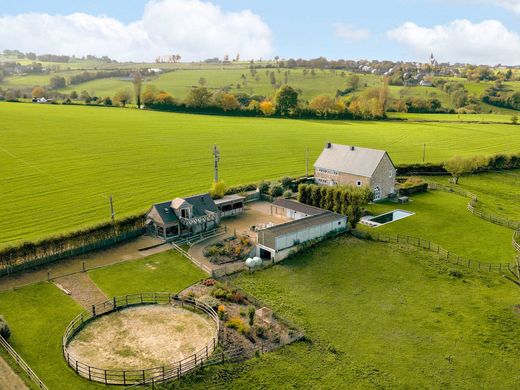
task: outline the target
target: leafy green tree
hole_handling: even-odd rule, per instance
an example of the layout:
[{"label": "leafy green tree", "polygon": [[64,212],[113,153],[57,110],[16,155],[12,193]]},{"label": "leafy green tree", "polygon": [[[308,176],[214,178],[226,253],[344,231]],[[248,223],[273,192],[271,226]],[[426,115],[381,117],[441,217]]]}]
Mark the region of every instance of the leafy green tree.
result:
[{"label": "leafy green tree", "polygon": [[156,97],[159,93],[159,91],[157,87],[153,85],[147,85],[145,88],[144,92],[142,95],[142,103],[146,106],[152,106],[154,103]]},{"label": "leafy green tree", "polygon": [[129,91],[127,90],[120,90],[114,95],[113,102],[114,102],[124,107],[131,101],[131,95]]},{"label": "leafy green tree", "polygon": [[78,99],[78,95],[77,91],[73,90],[70,94],[69,96],[71,100],[76,100]]},{"label": "leafy green tree", "polygon": [[53,89],[60,89],[65,87],[66,86],[66,82],[65,78],[57,75],[56,75],[50,78],[50,87]]},{"label": "leafy green tree", "polygon": [[269,194],[273,197],[278,197],[283,195],[283,188],[280,183],[272,183],[269,190]]},{"label": "leafy green tree", "polygon": [[297,198],[299,202],[307,204],[309,202],[308,191],[308,186],[305,184],[299,184],[298,189],[298,198]]},{"label": "leafy green tree", "polygon": [[277,92],[275,96],[275,103],[276,109],[280,115],[284,116],[289,115],[297,108],[298,104],[298,92],[294,89],[287,85],[283,85]]},{"label": "leafy green tree", "polygon": [[207,82],[206,78],[202,77],[200,77],[198,81],[198,84],[202,87],[204,87],[207,83]]},{"label": "leafy green tree", "polygon": [[106,106],[112,106],[113,104],[111,98],[107,96],[103,100],[103,105]]},{"label": "leafy green tree", "polygon": [[458,184],[460,177],[469,174],[486,165],[488,160],[484,157],[479,156],[471,158],[466,158],[459,156],[454,156],[447,161],[443,164],[444,168],[451,174],[453,178],[454,184]]},{"label": "leafy green tree", "polygon": [[211,197],[214,199],[219,199],[223,197],[224,197],[225,193],[226,193],[227,187],[223,181],[218,181],[220,182],[213,182],[209,192]]},{"label": "leafy green tree", "polygon": [[311,188],[310,200],[311,200],[310,204],[314,206],[319,207],[320,205],[321,194],[321,190],[319,186],[315,185],[314,184]]},{"label": "leafy green tree", "polygon": [[[360,77],[356,74],[349,74],[349,75],[346,82],[348,92],[352,92],[357,91],[360,87],[361,82]],[[344,72],[342,72],[342,73],[344,77]]]},{"label": "leafy green tree", "polygon": [[207,88],[203,87],[196,87],[191,89],[185,99],[185,102],[188,107],[202,108],[210,106],[212,98],[212,94]]},{"label": "leafy green tree", "polygon": [[293,178],[286,176],[281,179],[281,185],[282,185],[284,189],[288,189],[291,186]]}]

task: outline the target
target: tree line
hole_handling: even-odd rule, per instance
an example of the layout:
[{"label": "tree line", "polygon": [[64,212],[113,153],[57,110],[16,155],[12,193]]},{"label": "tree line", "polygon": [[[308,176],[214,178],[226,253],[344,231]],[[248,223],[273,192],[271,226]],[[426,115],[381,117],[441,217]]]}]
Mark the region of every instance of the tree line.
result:
[{"label": "tree line", "polygon": [[351,226],[354,228],[359,221],[363,213],[364,208],[369,202],[373,200],[373,192],[367,187],[339,186],[320,186],[313,184],[300,184],[298,187],[298,200],[302,203],[328,210],[341,214],[346,215]]}]

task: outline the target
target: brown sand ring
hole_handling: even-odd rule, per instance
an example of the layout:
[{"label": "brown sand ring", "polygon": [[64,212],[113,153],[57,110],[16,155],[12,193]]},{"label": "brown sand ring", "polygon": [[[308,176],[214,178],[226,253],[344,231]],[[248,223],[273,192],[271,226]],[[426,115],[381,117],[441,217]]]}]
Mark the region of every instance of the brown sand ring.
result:
[{"label": "brown sand ring", "polygon": [[79,375],[92,381],[123,385],[151,382],[157,383],[179,377],[199,366],[209,357],[218,344],[219,324],[218,316],[212,308],[197,300],[179,297],[168,293],[144,293],[118,297],[95,306],[89,311],[85,311],[75,318],[68,327],[63,337],[63,352],[68,364]]}]

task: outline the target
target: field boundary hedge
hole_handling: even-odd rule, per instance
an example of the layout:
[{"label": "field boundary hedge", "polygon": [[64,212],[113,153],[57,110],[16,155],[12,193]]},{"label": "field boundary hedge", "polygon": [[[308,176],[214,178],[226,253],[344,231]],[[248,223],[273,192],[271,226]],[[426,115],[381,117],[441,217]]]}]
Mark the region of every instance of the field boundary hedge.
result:
[{"label": "field boundary hedge", "polygon": [[352,229],[351,234],[357,238],[389,243],[396,243],[405,244],[428,250],[439,255],[439,257],[454,265],[465,266],[468,268],[491,272],[495,271],[500,273],[504,271],[518,266],[513,263],[491,263],[468,259],[461,257],[454,253],[441,247],[440,245],[423,238],[405,235],[391,235],[379,232],[375,233],[368,232]]},{"label": "field boundary hedge", "polygon": [[144,219],[144,215],[140,215],[127,218],[123,220],[112,223],[108,222],[89,228],[64,235],[41,240],[37,242],[26,242],[14,247],[7,247],[0,251],[0,276],[27,269],[98,249],[135,237],[145,233]]}]

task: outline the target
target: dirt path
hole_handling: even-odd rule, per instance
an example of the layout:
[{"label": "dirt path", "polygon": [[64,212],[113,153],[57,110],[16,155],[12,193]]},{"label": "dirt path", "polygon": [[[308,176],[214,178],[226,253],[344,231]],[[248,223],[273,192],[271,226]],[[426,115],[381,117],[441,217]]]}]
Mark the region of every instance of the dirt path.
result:
[{"label": "dirt path", "polygon": [[54,284],[70,292],[70,296],[83,307],[86,309],[91,309],[92,305],[106,301],[107,298],[104,294],[90,278],[86,272],[82,272],[71,275],[58,278],[54,280]]},{"label": "dirt path", "polygon": [[159,244],[163,241],[147,236],[141,236],[136,239],[117,244],[105,249],[91,252],[84,255],[76,256],[45,265],[38,268],[0,277],[0,291],[16,288],[26,285],[43,281],[47,281],[49,276],[55,278],[73,273],[82,271],[84,265],[87,270],[92,268],[145,257],[166,250],[171,249],[171,246],[163,245],[143,251],[142,249]]},{"label": "dirt path", "polygon": [[0,358],[0,389],[5,390],[29,390],[29,389],[22,380],[7,363],[1,356]]}]

